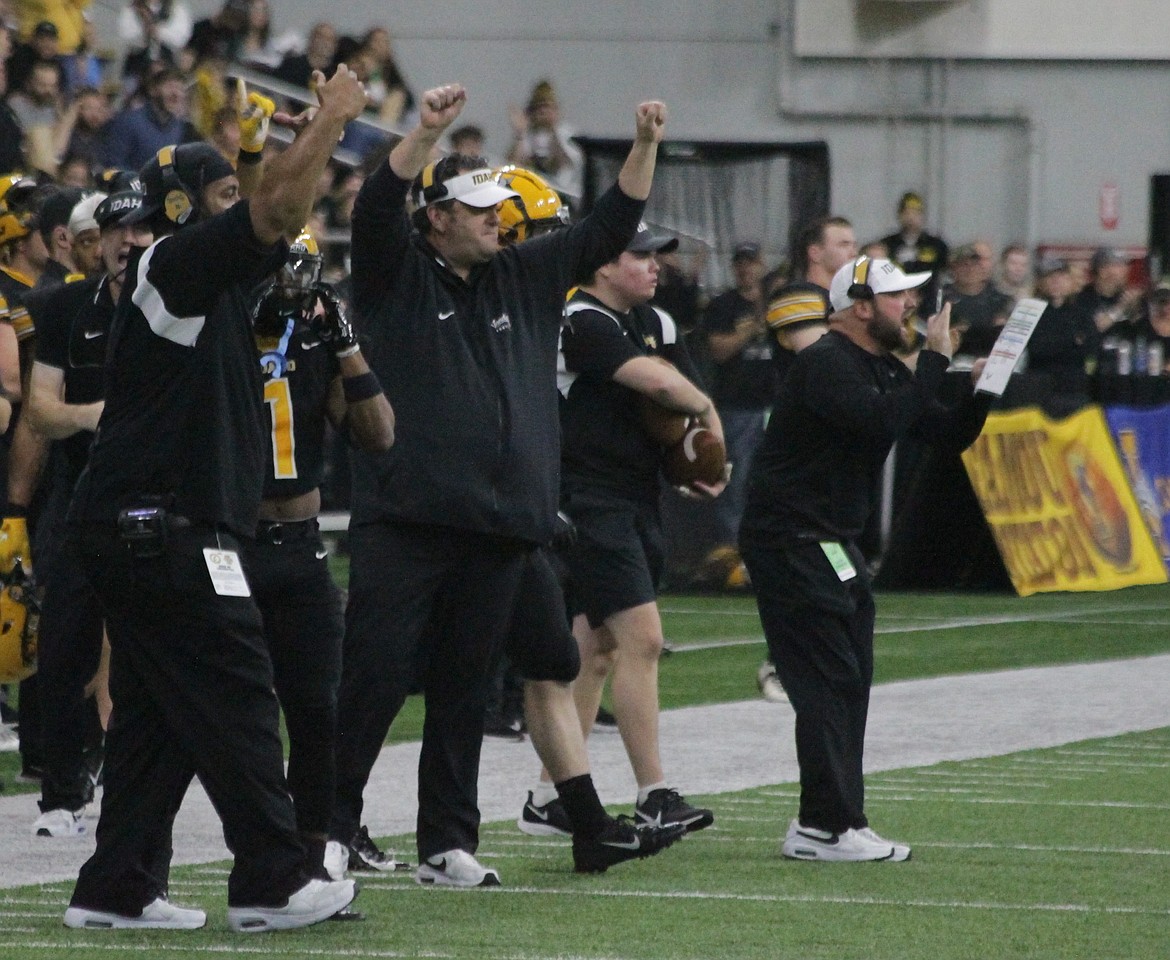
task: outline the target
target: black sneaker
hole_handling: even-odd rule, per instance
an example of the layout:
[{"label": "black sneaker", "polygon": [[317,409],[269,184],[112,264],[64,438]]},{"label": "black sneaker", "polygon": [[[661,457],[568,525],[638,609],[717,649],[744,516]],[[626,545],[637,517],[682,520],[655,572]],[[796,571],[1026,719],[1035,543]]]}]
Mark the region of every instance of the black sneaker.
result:
[{"label": "black sneaker", "polygon": [[622,816],[611,820],[599,835],[588,837],[577,835],[573,837],[573,855],[575,871],[579,873],[603,873],[611,866],[630,860],[649,857],[661,851],[685,835],[686,827],[680,823],[662,826],[656,825],[636,825],[630,817]]},{"label": "black sneaker", "polygon": [[371,838],[367,827],[362,826],[348,844],[349,853],[348,868],[354,871],[392,872],[409,870],[411,864],[396,860],[392,854],[380,850]]},{"label": "black sneaker", "polygon": [[636,817],[639,823],[661,826],[672,824],[682,824],[689,833],[711,826],[714,820],[713,812],[707,809],[693,807],[673,788],[660,788],[650,792],[645,802],[636,806]]},{"label": "black sneaker", "polygon": [[502,739],[514,742],[524,742],[526,738],[521,720],[509,720],[496,716],[485,718],[484,735],[490,737]]},{"label": "black sneaker", "polygon": [[572,830],[570,821],[562,803],[559,798],[555,798],[545,805],[535,805],[533,792],[529,791],[527,800],[523,808],[521,817],[517,821],[518,829],[531,836],[572,836]]},{"label": "black sneaker", "polygon": [[601,706],[598,710],[592,729],[594,733],[602,732],[609,733],[614,733],[618,732],[617,722],[615,716],[607,709]]}]

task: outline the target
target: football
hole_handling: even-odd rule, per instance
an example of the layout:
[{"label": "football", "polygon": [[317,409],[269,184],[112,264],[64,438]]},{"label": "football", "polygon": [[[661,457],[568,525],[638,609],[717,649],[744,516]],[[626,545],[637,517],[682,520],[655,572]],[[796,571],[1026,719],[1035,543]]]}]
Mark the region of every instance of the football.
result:
[{"label": "football", "polygon": [[[689,423],[689,417],[685,414],[663,406],[644,394],[641,398],[641,417],[642,425],[648,436],[659,446],[669,448],[681,441]],[[649,358],[673,368],[671,363],[663,357],[653,356]]]},{"label": "football", "polygon": [[644,430],[654,443],[663,448],[673,447],[681,441],[686,433],[690,418],[685,414],[667,408],[644,395],[641,399],[641,419]]},{"label": "football", "polygon": [[688,486],[696,481],[711,485],[719,483],[723,478],[726,462],[725,447],[711,431],[694,422],[689,422],[681,440],[666,449],[663,456],[662,467],[666,479],[674,486]]}]

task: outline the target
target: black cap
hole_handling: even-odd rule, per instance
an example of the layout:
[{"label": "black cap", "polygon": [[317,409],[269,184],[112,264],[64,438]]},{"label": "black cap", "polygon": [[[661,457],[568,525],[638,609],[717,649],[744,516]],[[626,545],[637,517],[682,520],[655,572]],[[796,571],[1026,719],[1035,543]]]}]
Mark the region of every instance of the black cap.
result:
[{"label": "black cap", "polygon": [[[184,206],[193,210],[206,186],[223,178],[236,175],[233,166],[211,145],[203,142],[193,142],[165,148],[143,166],[139,174],[145,196],[142,206],[120,222],[127,224],[143,222],[165,211],[169,201],[176,212]],[[160,157],[170,151],[169,178],[164,175]],[[178,226],[195,220],[178,212],[171,220]]]},{"label": "black cap", "polygon": [[655,232],[643,221],[638,224],[636,233],[627,246],[625,251],[636,253],[647,253],[670,252],[678,248],[680,240],[668,234]]},{"label": "black cap", "polygon": [[1060,258],[1051,256],[1045,256],[1039,262],[1036,267],[1036,275],[1039,277],[1045,277],[1057,272],[1063,271],[1068,269],[1068,265],[1066,261]]},{"label": "black cap", "polygon": [[47,239],[56,226],[67,226],[73,209],[85,193],[81,188],[73,187],[62,187],[56,189],[44,199],[39,210],[38,225],[41,235]]},{"label": "black cap", "polygon": [[99,228],[103,230],[110,226],[121,225],[131,222],[130,217],[141,209],[145,198],[142,192],[129,190],[117,192],[108,196],[96,207],[93,217]]},{"label": "black cap", "polygon": [[732,262],[743,260],[757,260],[761,258],[761,247],[759,243],[752,241],[745,241],[736,245],[733,251]]},{"label": "black cap", "polygon": [[1124,265],[1129,263],[1129,259],[1121,251],[1111,248],[1099,248],[1093,253],[1090,263],[1091,270],[1095,272],[1107,265]]}]

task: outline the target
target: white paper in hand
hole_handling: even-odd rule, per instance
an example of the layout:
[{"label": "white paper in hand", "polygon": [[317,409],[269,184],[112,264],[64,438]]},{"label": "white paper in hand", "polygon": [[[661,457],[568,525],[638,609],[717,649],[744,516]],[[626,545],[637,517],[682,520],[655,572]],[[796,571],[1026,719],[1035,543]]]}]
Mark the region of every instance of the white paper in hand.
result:
[{"label": "white paper in hand", "polygon": [[1038,299],[1024,298],[1017,303],[994,345],[979,380],[976,385],[976,390],[998,396],[1002,396],[1012,373],[1032,334],[1041,315],[1047,306],[1046,302]]}]

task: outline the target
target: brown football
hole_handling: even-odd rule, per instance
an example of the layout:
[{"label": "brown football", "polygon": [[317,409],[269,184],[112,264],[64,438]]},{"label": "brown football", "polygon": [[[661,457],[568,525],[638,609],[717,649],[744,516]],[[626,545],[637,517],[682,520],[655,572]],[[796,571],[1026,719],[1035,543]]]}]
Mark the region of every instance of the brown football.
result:
[{"label": "brown football", "polygon": [[711,485],[719,483],[723,477],[726,461],[725,447],[711,431],[693,422],[688,425],[683,438],[664,452],[662,466],[665,477],[672,485],[687,486],[696,481]]},{"label": "brown football", "polygon": [[665,448],[673,447],[682,440],[686,432],[690,419],[687,415],[667,408],[648,397],[644,396],[641,399],[641,416],[643,428],[649,437],[658,445]]},{"label": "brown football", "polygon": [[[684,413],[666,408],[645,394],[641,399],[641,418],[643,427],[649,437],[658,445],[665,448],[673,446],[683,439],[690,418]],[[661,356],[652,356],[649,358],[673,368],[673,364]]]}]

